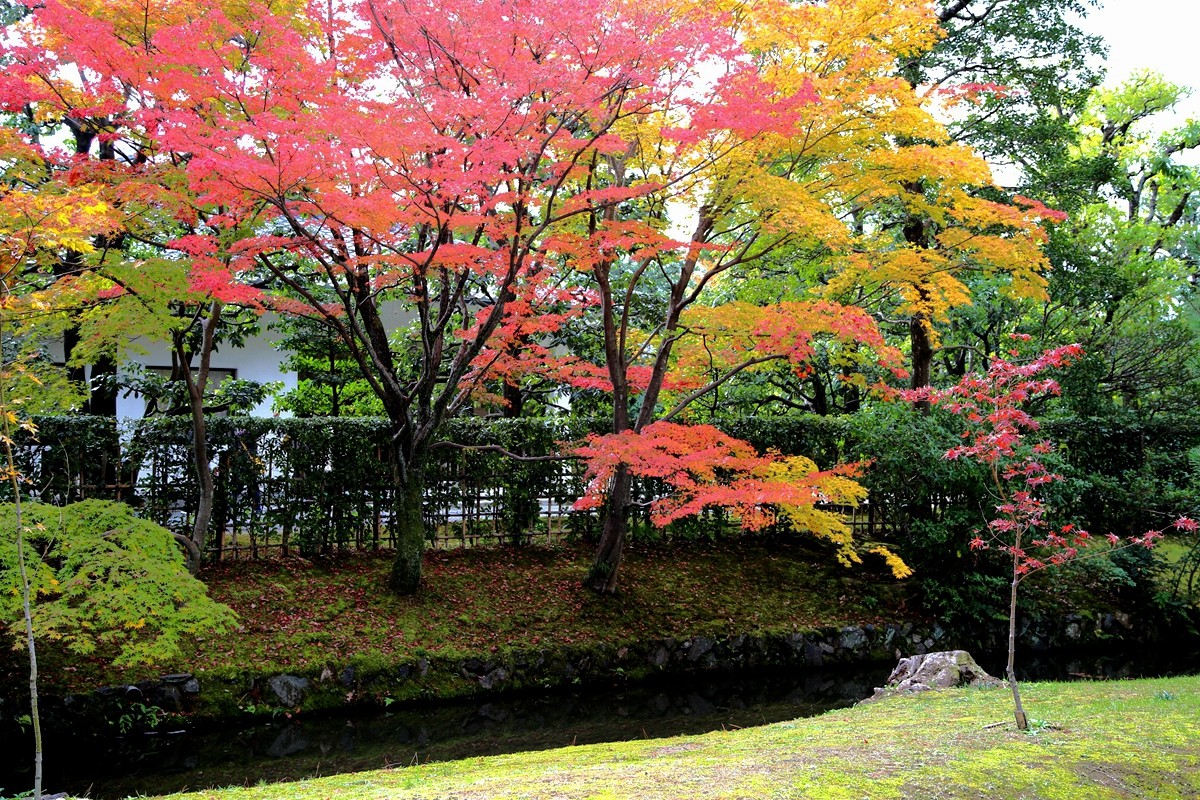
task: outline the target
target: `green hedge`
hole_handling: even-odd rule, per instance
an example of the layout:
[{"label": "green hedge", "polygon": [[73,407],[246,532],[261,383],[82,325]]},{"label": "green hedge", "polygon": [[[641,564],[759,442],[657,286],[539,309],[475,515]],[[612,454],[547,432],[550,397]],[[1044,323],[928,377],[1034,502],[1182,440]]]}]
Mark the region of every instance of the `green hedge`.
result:
[{"label": "green hedge", "polygon": [[[253,556],[280,549],[307,555],[388,545],[387,518],[393,499],[385,420],[364,418],[297,418],[217,417],[208,421],[209,443],[218,491],[209,551]],[[718,420],[718,427],[763,449],[810,456],[823,468],[848,459],[872,462],[862,481],[871,489],[871,536],[889,538],[917,565],[936,570],[993,503],[978,467],[941,458],[957,436],[952,418],[921,415],[902,405],[884,405],[845,417],[793,416]],[[38,419],[39,436],[18,440],[18,456],[29,494],[59,504],[91,497],[122,499],[138,507],[143,516],[185,533],[197,501],[188,418],[176,417],[118,423],[109,418],[70,416]],[[1056,501],[1065,514],[1097,531],[1136,530],[1148,515],[1194,511],[1197,479],[1187,452],[1200,446],[1200,426],[1195,419],[1075,418],[1047,422],[1045,435],[1061,443],[1062,468],[1069,478]],[[568,510],[582,489],[579,463],[568,461],[515,461],[498,452],[443,447],[435,449],[426,471],[425,517],[430,539],[444,545],[485,541],[521,541],[538,534],[589,535],[598,521]],[[496,445],[526,457],[554,453],[557,444],[605,429],[603,420],[569,419],[486,420],[470,418],[447,423],[443,439],[468,447]],[[721,513],[673,527],[672,534],[717,536],[728,524]],[[642,500],[653,497],[659,487],[647,482],[637,489]],[[634,532],[650,530],[643,520]]]},{"label": "green hedge", "polygon": [[[249,417],[218,417],[207,420],[208,443],[216,487],[214,516],[207,550],[255,556],[276,548],[309,556],[346,548],[371,548],[390,545],[386,523],[394,492],[387,451],[389,435],[386,420],[367,418],[286,419]],[[192,464],[191,423],[185,416],[118,422],[107,417],[68,416],[37,418],[37,438],[24,434],[17,442],[18,465],[30,495],[58,504],[94,497],[121,499],[137,507],[141,515],[180,533],[188,532],[199,497]],[[426,469],[426,522],[430,538],[445,542],[476,543],[482,540],[520,540],[546,531],[550,516],[561,533],[571,522],[567,509],[582,490],[576,463],[557,461],[515,461],[498,452],[445,447],[435,450]],[[556,442],[580,438],[596,426],[588,421],[502,420],[453,420],[444,431],[447,440],[469,447],[495,445],[521,455],[538,456],[554,452]]]}]

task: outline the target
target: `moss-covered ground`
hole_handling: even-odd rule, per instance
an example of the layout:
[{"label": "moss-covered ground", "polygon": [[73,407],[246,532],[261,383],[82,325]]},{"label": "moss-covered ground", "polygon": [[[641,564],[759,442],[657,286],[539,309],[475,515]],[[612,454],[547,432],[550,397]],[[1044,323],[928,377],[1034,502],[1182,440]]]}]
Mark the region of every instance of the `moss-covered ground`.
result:
[{"label": "moss-covered ground", "polygon": [[586,746],[334,776],[307,781],[174,796],[210,800],[320,800],[345,797],[360,800],[416,798],[491,800],[514,798],[567,800],[765,798],[864,799],[988,798],[994,800],[1117,800],[1125,798],[1186,799],[1200,797],[1200,677],[1132,681],[1027,685],[1024,699],[1034,721],[1031,731],[1019,732],[1011,722],[1010,696],[1005,689],[963,689],[898,698],[775,725],[669,739]]},{"label": "moss-covered ground", "polygon": [[46,685],[76,688],[123,682],[166,672],[236,668],[264,674],[337,667],[352,658],[371,665],[414,661],[420,657],[486,656],[498,650],[643,641],[654,638],[808,630],[825,626],[920,618],[905,605],[905,587],[889,579],[882,563],[847,569],[822,552],[796,542],[737,541],[631,546],[622,565],[621,595],[601,598],[581,585],[592,550],[586,545],[435,551],[427,552],[422,590],[410,597],[393,596],[385,588],[389,562],[388,555],[355,555],[335,559],[226,563],[207,568],[203,575],[213,597],[230,605],[241,618],[238,629],[184,644],[184,653],[177,661],[116,673],[101,654],[86,662],[58,663],[51,656],[43,673]]}]

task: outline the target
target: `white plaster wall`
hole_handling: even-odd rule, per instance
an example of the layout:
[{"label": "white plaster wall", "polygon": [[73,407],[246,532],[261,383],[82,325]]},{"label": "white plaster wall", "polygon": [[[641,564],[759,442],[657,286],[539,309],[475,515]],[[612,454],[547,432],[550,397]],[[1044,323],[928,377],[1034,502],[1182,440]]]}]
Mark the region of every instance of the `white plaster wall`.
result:
[{"label": "white plaster wall", "polygon": [[[212,356],[211,365],[213,369],[234,370],[237,378],[267,382],[281,382],[283,391],[295,388],[298,382],[295,372],[285,372],[280,365],[288,354],[274,347],[282,336],[269,328],[276,318],[274,314],[266,314],[259,321],[261,333],[247,341],[244,347],[236,348],[226,344],[221,346]],[[166,343],[140,339],[132,342],[124,363],[135,363],[154,368],[169,368],[171,364],[170,349]],[[390,332],[416,318],[412,310],[401,303],[384,303],[380,311]],[[117,414],[119,418],[139,418],[143,415],[144,403],[141,397],[121,394],[117,401]],[[257,416],[271,416],[273,398],[269,398],[251,411]],[[50,342],[48,347],[51,357],[61,363],[63,357],[62,342]]]},{"label": "white plaster wall", "polygon": [[[278,333],[268,329],[272,316],[266,315],[260,321],[261,333],[247,341],[244,347],[237,348],[227,344],[219,345],[211,359],[211,369],[234,370],[237,378],[264,382],[281,381],[284,390],[294,388],[297,383],[296,373],[282,371],[281,363],[287,354],[273,347],[280,337]],[[134,362],[146,367],[171,368],[170,350],[166,343],[142,340],[135,343],[139,348],[146,349],[146,353],[132,353],[125,363]],[[117,401],[117,414],[119,418],[137,418],[142,416],[145,404],[141,397],[120,395]],[[269,397],[250,412],[257,416],[269,416],[273,413],[271,407],[273,398]]]},{"label": "white plaster wall", "polygon": [[[277,381],[283,383],[282,390],[294,388],[297,384],[296,373],[282,370],[281,363],[287,354],[273,347],[281,336],[275,331],[268,329],[274,315],[266,315],[260,321],[261,333],[247,341],[244,347],[236,348],[230,345],[222,345],[212,356],[211,367],[215,369],[234,370],[237,378],[268,382]],[[148,367],[171,368],[170,349],[166,343],[142,339],[134,340],[125,361],[118,370],[126,372],[125,364],[136,363]],[[122,393],[117,400],[117,414],[119,418],[141,418],[145,404],[141,397]],[[272,397],[268,398],[251,411],[254,416],[272,416]],[[62,363],[62,342],[49,342],[50,357]]]}]

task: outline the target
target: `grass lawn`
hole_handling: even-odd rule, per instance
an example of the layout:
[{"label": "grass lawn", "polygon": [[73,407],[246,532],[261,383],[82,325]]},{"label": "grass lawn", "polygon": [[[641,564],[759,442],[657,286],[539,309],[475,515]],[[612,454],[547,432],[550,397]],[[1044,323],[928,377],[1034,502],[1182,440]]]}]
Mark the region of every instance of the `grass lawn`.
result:
[{"label": "grass lawn", "polygon": [[669,739],[587,746],[342,775],[307,781],[173,796],[210,800],[313,800],[345,797],[357,800],[419,798],[498,800],[506,798],[603,800],[617,798],[805,798],[870,800],[952,798],[1059,800],[1142,798],[1191,800],[1200,796],[1200,677],[1128,681],[1028,684],[1024,700],[1035,726],[1025,734],[1014,729],[1007,689],[964,689],[899,698],[764,727]]}]

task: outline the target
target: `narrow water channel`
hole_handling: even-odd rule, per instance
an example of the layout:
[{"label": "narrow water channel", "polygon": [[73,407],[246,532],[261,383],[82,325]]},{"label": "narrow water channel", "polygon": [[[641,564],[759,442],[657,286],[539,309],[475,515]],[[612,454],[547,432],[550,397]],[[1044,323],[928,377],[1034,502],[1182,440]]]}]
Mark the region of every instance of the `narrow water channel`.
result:
[{"label": "narrow water channel", "polygon": [[[763,724],[815,714],[856,703],[884,682],[892,664],[859,668],[775,671],[736,675],[704,675],[633,687],[593,687],[586,691],[558,691],[502,697],[485,702],[460,702],[401,709],[370,716],[281,719],[204,733],[163,731],[127,737],[70,737],[51,731],[46,748],[46,788],[104,800],[232,785],[246,785],[484,755],[556,748],[579,744],[664,737]],[[1116,657],[1026,658],[1025,679],[1116,678],[1200,671],[1200,655],[1168,654],[1157,659],[1140,652],[1137,660]],[[9,741],[0,752],[0,796],[17,793],[31,786],[30,760],[18,757],[23,747]],[[980,662],[994,674],[1002,658],[986,656]]]}]

